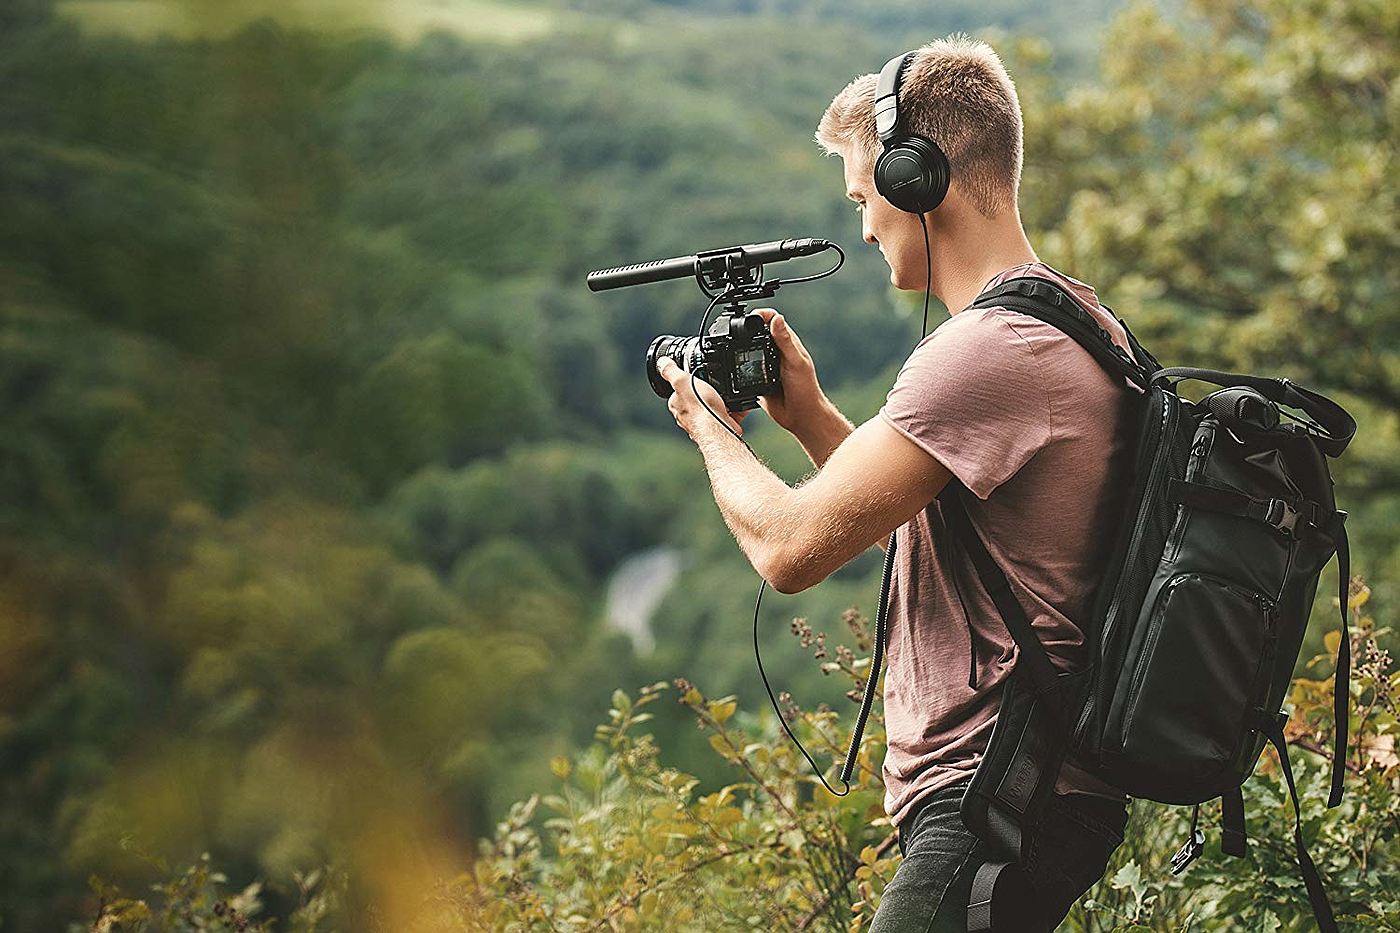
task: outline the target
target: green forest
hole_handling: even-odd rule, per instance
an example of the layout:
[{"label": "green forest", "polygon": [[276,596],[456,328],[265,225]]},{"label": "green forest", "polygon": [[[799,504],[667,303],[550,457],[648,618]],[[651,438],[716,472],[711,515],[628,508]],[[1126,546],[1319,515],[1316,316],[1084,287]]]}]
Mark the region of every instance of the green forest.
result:
[{"label": "green forest", "polygon": [[[1324,571],[1295,682],[1290,732],[1310,845],[1344,926],[1400,930],[1400,668],[1390,621],[1400,600],[1400,5],[1379,0],[1223,0],[1219,2],[811,0],[2,0],[0,26],[0,930],[863,930],[899,858],[879,803],[883,732],[877,703],[855,793],[832,798],[781,731],[754,662],[751,630],[758,580],[722,522],[697,452],[647,385],[642,357],[655,335],[693,333],[706,304],[692,281],[590,294],[586,271],[739,243],[808,236],[839,241],[850,259],[834,278],[786,289],[772,301],[803,336],[829,394],[856,424],[875,414],[918,334],[921,295],[894,292],[844,193],[841,170],[811,139],[824,106],[851,78],[928,39],[964,29],[994,44],[1016,82],[1027,126],[1021,213],[1040,258],[1091,285],[1162,363],[1286,377],[1338,400],[1358,419],[1357,440],[1331,466],[1352,546],[1353,741],[1346,802],[1325,811],[1331,677],[1338,646],[1335,563]],[[1271,751],[1246,787],[1253,841],[1249,858],[1208,856],[1179,878],[1164,872],[1190,810],[1134,801],[1130,842],[1065,924],[1075,930],[1310,930],[1312,919],[1292,855],[1290,804]],[[828,776],[840,765],[866,670],[881,568],[875,552],[794,597],[768,593],[759,622],[765,671]],[[792,483],[811,469],[798,444],[760,414],[744,423],[757,454]]]}]

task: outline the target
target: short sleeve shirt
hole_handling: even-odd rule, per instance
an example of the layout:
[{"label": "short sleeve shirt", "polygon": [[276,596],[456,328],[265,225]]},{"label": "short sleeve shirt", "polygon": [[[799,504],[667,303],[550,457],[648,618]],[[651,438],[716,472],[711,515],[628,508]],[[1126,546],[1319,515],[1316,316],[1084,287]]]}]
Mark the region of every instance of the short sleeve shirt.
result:
[{"label": "short sleeve shirt", "polygon": [[[974,495],[963,497],[969,517],[1057,669],[1078,671],[1088,663],[1083,635],[1075,621],[1087,614],[1127,492],[1131,382],[1111,376],[1074,340],[1050,324],[1004,307],[969,308],[951,316],[913,350],[890,391],[879,416],[938,460]],[[895,571],[891,583],[884,703],[888,744],[884,766],[885,810],[898,825],[923,797],[975,771],[995,723],[1002,688],[1019,652],[963,548],[950,541],[937,500],[897,531]],[[1041,276],[1064,286],[1124,350],[1129,346],[1121,323],[1100,305],[1093,289],[1038,262],[1007,269],[985,285],[983,291],[1015,276]],[[1123,794],[1067,762],[1055,790],[1121,798]]]}]

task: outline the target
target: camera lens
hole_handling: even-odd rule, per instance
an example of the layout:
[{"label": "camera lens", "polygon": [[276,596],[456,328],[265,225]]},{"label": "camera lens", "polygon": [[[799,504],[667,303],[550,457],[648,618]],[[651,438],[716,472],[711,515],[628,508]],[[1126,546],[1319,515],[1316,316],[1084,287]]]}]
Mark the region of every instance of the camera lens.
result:
[{"label": "camera lens", "polygon": [[661,398],[669,398],[673,392],[671,385],[661,377],[657,368],[657,360],[662,357],[670,357],[678,364],[693,371],[697,361],[690,358],[697,355],[699,338],[694,336],[686,337],[663,335],[654,339],[646,353],[646,369],[648,381],[656,395]]}]

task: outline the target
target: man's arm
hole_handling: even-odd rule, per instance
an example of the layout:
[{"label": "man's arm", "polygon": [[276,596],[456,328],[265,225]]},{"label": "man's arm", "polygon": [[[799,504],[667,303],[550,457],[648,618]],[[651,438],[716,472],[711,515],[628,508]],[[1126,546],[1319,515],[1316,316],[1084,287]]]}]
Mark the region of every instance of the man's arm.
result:
[{"label": "man's arm", "polygon": [[[935,458],[877,416],[856,429],[833,449],[820,471],[795,489],[758,462],[744,444],[701,408],[688,375],[672,362],[663,361],[658,370],[676,388],[671,400],[671,411],[701,449],[719,509],[754,568],[781,593],[796,593],[818,583],[858,554],[887,536],[935,499],[952,474]],[[712,387],[698,379],[694,384],[716,413],[724,412],[723,403]]]},{"label": "man's arm", "polygon": [[802,447],[815,467],[819,469],[824,466],[831,455],[854,430],[854,425],[829,401],[823,404],[819,413],[794,432],[794,436]]}]

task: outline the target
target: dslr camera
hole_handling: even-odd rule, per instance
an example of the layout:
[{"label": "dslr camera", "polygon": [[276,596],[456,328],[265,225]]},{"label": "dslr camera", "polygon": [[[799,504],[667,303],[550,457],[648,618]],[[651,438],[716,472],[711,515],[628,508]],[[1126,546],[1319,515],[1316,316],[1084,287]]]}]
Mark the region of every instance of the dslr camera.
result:
[{"label": "dslr camera", "polygon": [[[655,394],[668,399],[674,389],[657,371],[657,360],[666,356],[715,387],[731,413],[757,408],[759,397],[781,390],[779,355],[766,322],[759,313],[747,311],[746,302],[771,297],[781,285],[813,280],[834,273],[841,264],[818,274],[789,280],[764,281],[764,265],[834,249],[845,259],[839,247],[827,240],[807,238],[721,248],[685,256],[590,272],[586,278],[589,289],[599,291],[694,275],[703,293],[712,299],[701,326],[703,333],[691,336],[660,335],[651,342],[645,357],[646,376]],[[723,307],[706,332],[704,327],[716,305]]]},{"label": "dslr camera", "polygon": [[654,339],[646,353],[646,373],[652,389],[661,398],[668,398],[673,392],[672,386],[658,373],[657,362],[661,357],[670,357],[687,370],[712,385],[724,400],[729,411],[736,412],[758,407],[758,397],[781,389],[778,352],[765,321],[758,313],[726,314],[718,316],[707,335],[701,337],[661,335]]}]

